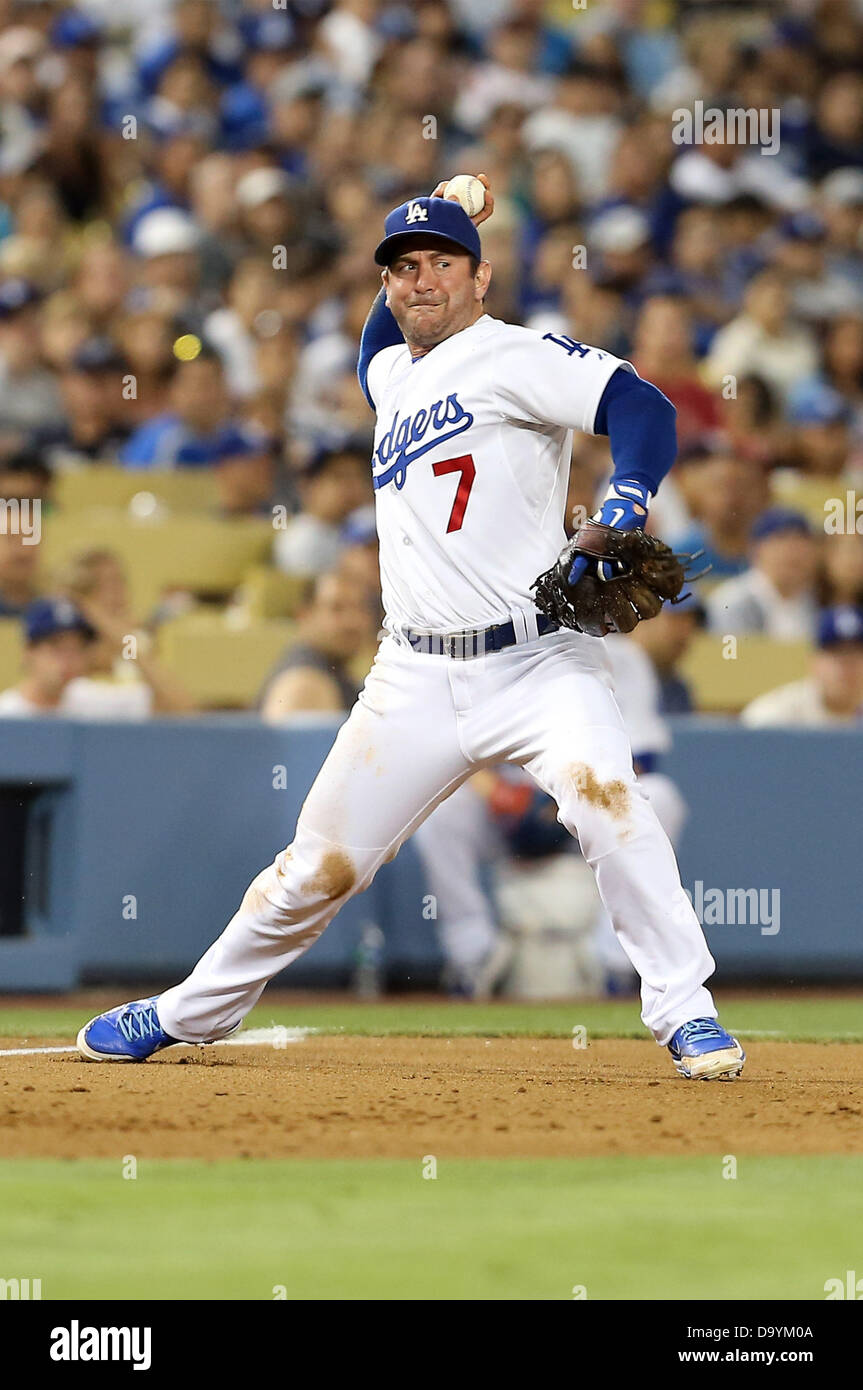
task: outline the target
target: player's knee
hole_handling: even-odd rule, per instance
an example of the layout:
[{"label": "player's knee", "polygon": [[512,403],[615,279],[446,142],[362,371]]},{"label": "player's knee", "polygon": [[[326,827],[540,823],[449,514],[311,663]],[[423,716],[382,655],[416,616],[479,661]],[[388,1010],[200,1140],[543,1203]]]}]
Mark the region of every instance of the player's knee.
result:
[{"label": "player's knee", "polygon": [[585,858],[593,859],[611,851],[632,837],[639,818],[640,804],[639,790],[635,778],[601,766],[584,762],[575,764],[569,769],[560,800],[561,819],[578,839]]},{"label": "player's knee", "polygon": [[358,880],[358,867],[350,852],[344,847],[334,843],[311,847],[307,843],[301,852],[296,842],[277,856],[274,862],[275,873],[281,884],[302,903],[319,901],[332,902],[344,897],[356,889]]}]

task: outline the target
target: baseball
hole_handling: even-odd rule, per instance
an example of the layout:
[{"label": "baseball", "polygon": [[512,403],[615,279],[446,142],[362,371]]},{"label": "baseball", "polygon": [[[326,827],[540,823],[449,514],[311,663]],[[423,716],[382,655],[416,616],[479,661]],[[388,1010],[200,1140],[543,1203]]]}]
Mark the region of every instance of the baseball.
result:
[{"label": "baseball", "polygon": [[472,217],[478,214],[484,207],[486,190],[480,180],[474,176],[463,174],[456,176],[447,183],[443,195],[446,199],[455,196],[464,210]]}]

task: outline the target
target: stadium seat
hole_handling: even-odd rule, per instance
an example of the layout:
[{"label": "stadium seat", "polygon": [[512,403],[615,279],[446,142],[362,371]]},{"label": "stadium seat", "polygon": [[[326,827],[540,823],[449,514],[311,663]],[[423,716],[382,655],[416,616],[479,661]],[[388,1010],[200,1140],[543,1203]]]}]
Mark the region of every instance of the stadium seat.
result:
[{"label": "stadium seat", "polygon": [[272,543],[272,529],[267,520],[248,519],[226,520],[179,515],[152,522],[131,520],[125,512],[107,511],[49,517],[43,528],[43,563],[48,575],[77,553],[93,548],[107,548],[119,554],[128,570],[134,611],[144,617],[166,591],[181,589],[206,597],[228,596],[240,583],[249,568],[267,559]]},{"label": "stadium seat", "polygon": [[309,582],[305,576],[293,575],[262,565],[256,565],[247,571],[242,584],[238,600],[251,619],[265,619],[295,617]]},{"label": "stadium seat", "polygon": [[802,512],[816,529],[822,532],[827,514],[826,504],[839,498],[844,509],[847,486],[839,480],[827,478],[801,476],[788,470],[779,470],[772,476],[771,489],[775,502]]},{"label": "stadium seat", "polygon": [[1,618],[0,623],[0,692],[17,683],[21,675],[21,663],[22,647],[21,625],[16,618]]},{"label": "stadium seat", "polygon": [[287,621],[258,621],[234,627],[221,612],[213,614],[194,612],[164,623],[158,631],[158,653],[165,666],[173,672],[195,698],[209,709],[247,708],[254,705],[267,674],[294,638],[295,626]]},{"label": "stadium seat", "polygon": [[56,480],[55,497],[57,508],[63,514],[103,508],[128,509],[134,498],[143,498],[138,505],[143,509],[147,506],[146,495],[150,495],[161,512],[206,514],[216,510],[218,502],[215,478],[210,470],[202,468],[169,470],[165,469],[141,471],[102,465],[60,472]]},{"label": "stadium seat", "polygon": [[808,675],[812,651],[808,643],[779,641],[755,635],[732,638],[706,633],[697,634],[680,668],[681,674],[690,682],[697,709],[702,712],[736,714],[753,699],[770,690]]}]

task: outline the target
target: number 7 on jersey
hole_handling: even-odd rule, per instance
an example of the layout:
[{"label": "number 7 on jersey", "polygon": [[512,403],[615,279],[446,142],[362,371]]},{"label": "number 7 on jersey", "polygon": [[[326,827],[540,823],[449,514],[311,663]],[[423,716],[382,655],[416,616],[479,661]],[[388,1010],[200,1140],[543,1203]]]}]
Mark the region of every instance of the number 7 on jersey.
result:
[{"label": "number 7 on jersey", "polygon": [[457,472],[461,475],[455,496],[447,527],[447,534],[461,529],[468,501],[475,476],[475,467],[471,454],[451,459],[435,462],[432,466],[435,477]]}]

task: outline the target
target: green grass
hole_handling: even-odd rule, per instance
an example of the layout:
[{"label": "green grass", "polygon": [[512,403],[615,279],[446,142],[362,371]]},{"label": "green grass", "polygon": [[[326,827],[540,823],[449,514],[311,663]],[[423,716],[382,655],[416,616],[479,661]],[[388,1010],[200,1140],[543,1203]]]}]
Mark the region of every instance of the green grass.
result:
[{"label": "green grass", "polygon": [[[343,1002],[284,1002],[284,996],[275,995],[270,1003],[267,998],[248,1016],[247,1027],[263,1027],[275,1024],[310,1027],[329,1034],[340,1033],[364,1036],[570,1036],[575,1025],[584,1025],[592,1037],[645,1037],[636,1000],[581,1003],[499,1003],[413,1002],[408,998],[362,1004],[347,996]],[[720,995],[723,1023],[750,1038],[762,1036],[801,1041],[863,1041],[863,997],[771,995],[739,997]],[[71,1043],[85,1018],[80,1006],[70,1007],[68,1000],[50,1006],[0,1008],[0,1037],[69,1039]],[[118,990],[117,1003],[124,997]]]},{"label": "green grass", "polygon": [[118,1162],[33,1160],[0,1162],[0,1277],[41,1278],[43,1299],[119,1298],[270,1300],[281,1285],[289,1299],[572,1299],[574,1285],[585,1286],[588,1299],[824,1299],[824,1281],[861,1266],[863,1157],[740,1159],[737,1180],[723,1180],[721,1157],[696,1159],[508,1160],[439,1161],[437,1180],[423,1180],[421,1161],[313,1161],[141,1162],[136,1180],[124,1180]]}]

